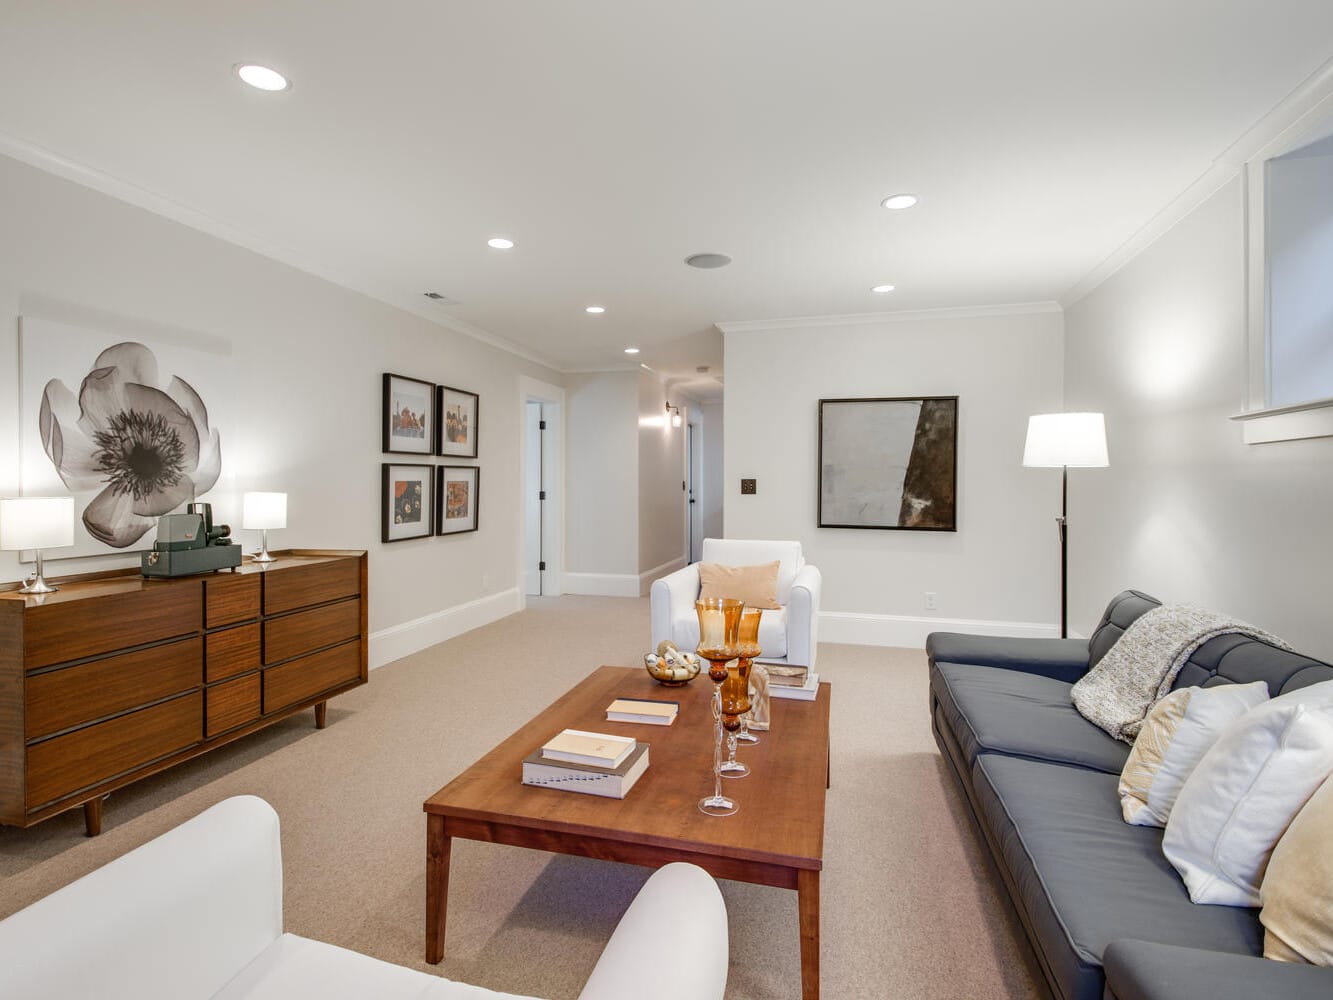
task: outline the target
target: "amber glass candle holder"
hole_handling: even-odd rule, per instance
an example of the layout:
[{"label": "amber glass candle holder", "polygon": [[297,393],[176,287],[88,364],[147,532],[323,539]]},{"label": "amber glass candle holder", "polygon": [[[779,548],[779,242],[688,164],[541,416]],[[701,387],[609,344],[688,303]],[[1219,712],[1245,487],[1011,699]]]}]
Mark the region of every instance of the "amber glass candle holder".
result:
[{"label": "amber glass candle holder", "polygon": [[738,632],[744,604],[739,600],[710,598],[696,601],[700,640],[696,652],[710,663],[709,676],[715,686],[713,702],[715,724],[713,772],[714,776],[714,794],[700,800],[697,807],[707,815],[724,816],[735,813],[738,807],[734,801],[722,795],[721,784],[723,717],[721,694],[721,687],[728,677],[727,663],[738,656]]},{"label": "amber glass candle holder", "polygon": [[737,760],[736,753],[738,742],[757,743],[759,738],[749,735],[745,720],[750,709],[749,682],[753,661],[761,652],[757,638],[762,609],[748,607],[743,609],[738,631],[737,660],[728,664],[728,677],[723,683],[721,692],[723,726],[728,731],[728,757],[720,766],[722,776],[730,778],[744,777],[750,773],[748,766]]}]

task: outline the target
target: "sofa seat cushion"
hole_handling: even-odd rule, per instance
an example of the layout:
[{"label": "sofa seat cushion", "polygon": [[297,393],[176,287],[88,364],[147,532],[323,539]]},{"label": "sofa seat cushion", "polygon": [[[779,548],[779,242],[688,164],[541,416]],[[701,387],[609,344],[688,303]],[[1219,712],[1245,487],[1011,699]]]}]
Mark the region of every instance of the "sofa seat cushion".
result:
[{"label": "sofa seat cushion", "polygon": [[1103,987],[1102,956],[1111,941],[1132,937],[1241,955],[1262,954],[1262,929],[1255,909],[1195,905],[1161,850],[1161,830],[1122,823],[1115,775],[1055,764],[983,753],[973,765],[973,780],[980,817],[1011,880],[1011,892],[1052,979],[1066,1000],[1101,1000]]},{"label": "sofa seat cushion", "polygon": [[[787,656],[787,607],[762,611],[758,639],[762,652],[761,659],[781,658]],[[672,623],[672,640],[681,651],[693,652],[697,648],[699,635],[697,614],[691,604],[685,613],[677,614]]]},{"label": "sofa seat cushion", "polygon": [[497,1000],[511,996],[460,983],[369,957],[355,952],[288,933],[282,935],[241,971],[215,996],[215,1000],[289,1000],[294,997],[318,997],[322,1000],[450,1000]]},{"label": "sofa seat cushion", "polygon": [[1070,700],[1071,683],[1021,671],[939,662],[931,670],[931,686],[969,766],[980,753],[998,753],[1070,765],[1120,775],[1130,748],[1105,733],[1080,716]]}]

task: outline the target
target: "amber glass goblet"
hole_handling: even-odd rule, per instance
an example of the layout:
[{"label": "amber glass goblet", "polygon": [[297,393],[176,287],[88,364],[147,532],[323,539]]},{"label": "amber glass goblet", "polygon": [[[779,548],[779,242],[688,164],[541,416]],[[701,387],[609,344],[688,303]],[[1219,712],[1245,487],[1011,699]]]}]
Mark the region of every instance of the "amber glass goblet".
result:
[{"label": "amber glass goblet", "polygon": [[727,663],[737,657],[739,623],[744,605],[739,600],[710,598],[696,601],[700,640],[696,652],[710,663],[709,677],[715,683],[713,707],[715,717],[714,760],[714,794],[700,800],[697,807],[707,815],[724,816],[734,814],[738,808],[735,802],[721,793],[722,740],[723,722],[721,686],[728,676]]},{"label": "amber glass goblet", "polygon": [[[758,632],[762,617],[762,609],[748,607],[743,610],[739,630],[740,656],[753,662],[762,652],[758,640]],[[757,744],[761,741],[759,737],[750,732],[748,726],[750,711],[741,716],[741,727],[735,738],[738,743]]]}]

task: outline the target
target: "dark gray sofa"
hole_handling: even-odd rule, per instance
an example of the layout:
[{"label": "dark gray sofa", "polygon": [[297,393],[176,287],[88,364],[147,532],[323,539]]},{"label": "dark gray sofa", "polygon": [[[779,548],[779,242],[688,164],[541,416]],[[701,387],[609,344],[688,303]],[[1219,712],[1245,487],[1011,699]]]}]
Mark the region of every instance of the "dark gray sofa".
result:
[{"label": "dark gray sofa", "polygon": [[[1192,904],[1180,878],[1161,852],[1162,830],[1123,823],[1116,785],[1130,748],[1083,719],[1072,705],[1069,689],[1107,651],[1136,618],[1160,602],[1135,590],[1113,598],[1091,639],[1021,639],[935,633],[927,639],[932,727],[943,756],[961,787],[1055,996],[1063,1000],[1158,1000],[1333,996],[1333,969],[1290,966],[1262,959],[1263,931],[1256,909]],[[1253,639],[1228,634],[1203,643],[1182,669],[1175,687],[1266,681],[1273,696],[1333,677],[1333,666]]]}]

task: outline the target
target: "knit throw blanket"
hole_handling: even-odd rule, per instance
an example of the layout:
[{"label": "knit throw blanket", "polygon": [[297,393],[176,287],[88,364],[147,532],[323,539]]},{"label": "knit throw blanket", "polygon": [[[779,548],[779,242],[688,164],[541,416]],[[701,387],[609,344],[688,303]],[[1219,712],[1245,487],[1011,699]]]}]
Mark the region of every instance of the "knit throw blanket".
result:
[{"label": "knit throw blanket", "polygon": [[1169,692],[1180,670],[1193,652],[1206,641],[1218,635],[1236,633],[1258,639],[1283,649],[1291,649],[1285,642],[1254,626],[1207,610],[1183,606],[1160,606],[1140,616],[1091,670],[1072,686],[1071,694],[1074,705],[1083,716],[1119,740],[1133,744],[1145,717],[1156,701]]}]

